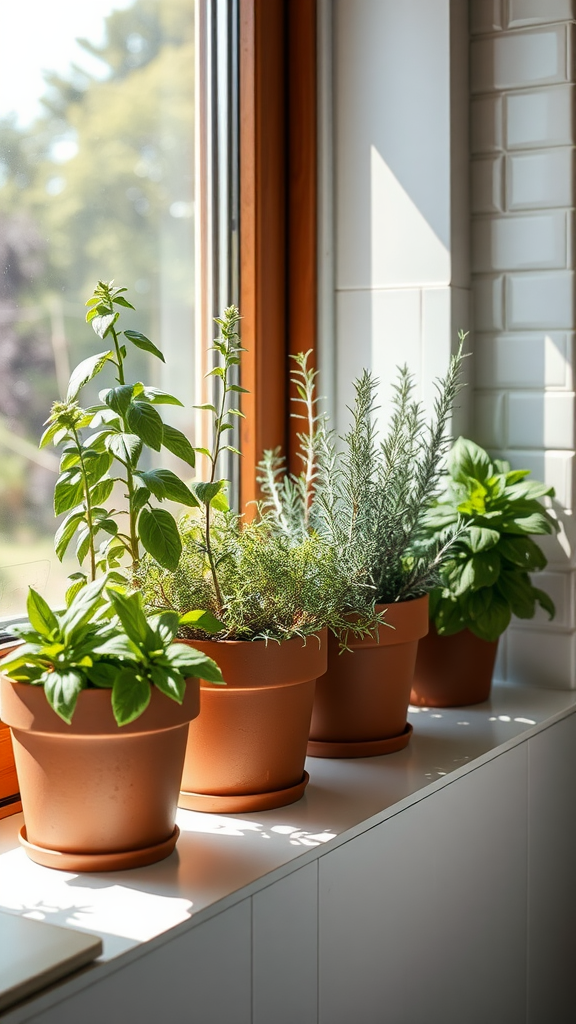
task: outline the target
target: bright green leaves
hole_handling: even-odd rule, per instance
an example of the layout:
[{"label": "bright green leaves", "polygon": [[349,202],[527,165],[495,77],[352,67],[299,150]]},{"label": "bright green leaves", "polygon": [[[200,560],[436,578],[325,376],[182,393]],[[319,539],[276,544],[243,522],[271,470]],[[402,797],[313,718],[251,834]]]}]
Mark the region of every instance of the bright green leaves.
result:
[{"label": "bright green leaves", "polygon": [[127,407],[126,420],[128,427],[132,433],[137,435],[146,445],[156,451],[160,451],[163,441],[163,425],[161,417],[155,408],[150,403],[139,401],[134,401]]},{"label": "bright green leaves", "polygon": [[108,361],[114,358],[113,352],[108,350],[89,357],[81,362],[75,369],[70,378],[67,394],[67,402],[74,401],[77,397],[82,388],[100,372]]},{"label": "bright green leaves", "polygon": [[195,467],[195,452],[192,446],[184,434],[174,427],[163,424],[162,445],[169,451],[192,467]]},{"label": "bright green leaves", "polygon": [[432,536],[460,517],[466,528],[459,538],[453,554],[442,570],[442,586],[432,596],[432,614],[437,630],[445,635],[467,628],[485,640],[495,640],[507,627],[513,614],[521,618],[533,618],[537,603],[552,616],[555,608],[550,598],[532,584],[529,573],[546,567],[546,557],[531,538],[530,534],[548,534],[557,529],[557,523],[549,511],[540,504],[539,498],[554,496],[553,489],[543,483],[527,480],[528,470],[511,470],[507,462],[491,459],[479,446],[463,438],[458,438],[449,456],[445,495],[426,516],[425,529],[428,536]]},{"label": "bright green leaves", "polygon": [[[3,670],[12,679],[44,686],[47,699],[53,709],[65,722],[70,723],[81,691],[88,688],[103,688],[111,690],[112,710],[119,726],[126,725],[140,716],[150,703],[153,687],[180,704],[184,699],[187,679],[194,676],[215,683],[223,683],[220,671],[214,661],[188,644],[172,643],[182,618],[176,612],[168,611],[146,616],[140,592],[128,594],[105,588],[103,578],[84,587],[72,601],[66,611],[54,613],[39,594],[31,590],[28,601],[29,622],[15,628],[15,632],[28,642],[3,660]],[[221,626],[209,613],[199,612],[193,613],[199,623],[207,616],[205,625]]]},{"label": "bright green leaves", "polygon": [[165,362],[164,356],[158,348],[145,336],[139,332],[131,330],[124,330],[124,336],[137,348],[150,353],[163,362]]},{"label": "bright green leaves", "polygon": [[168,499],[185,505],[189,507],[198,507],[199,503],[192,491],[171,471],[159,469],[138,473],[139,478],[147,489],[159,500]]},{"label": "bright green leaves", "polygon": [[177,568],[182,549],[181,540],[175,520],[167,511],[155,508],[151,509],[143,508],[140,513],[138,521],[138,527],[141,540],[146,551],[163,567],[173,571]]}]

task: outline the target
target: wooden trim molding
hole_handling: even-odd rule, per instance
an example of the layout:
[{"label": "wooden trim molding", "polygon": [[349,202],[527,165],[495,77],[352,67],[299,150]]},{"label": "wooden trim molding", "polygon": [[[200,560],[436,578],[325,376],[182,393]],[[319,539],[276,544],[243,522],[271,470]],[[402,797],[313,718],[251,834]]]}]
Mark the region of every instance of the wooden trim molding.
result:
[{"label": "wooden trim molding", "polygon": [[289,353],[316,347],[316,0],[240,0],[240,303],[244,352],[241,383],[250,393],[243,396],[241,437],[242,459],[240,491],[242,508],[257,497],[256,467],[264,449],[279,446],[289,454],[290,437],[295,441],[295,432],[290,428],[288,395]]}]

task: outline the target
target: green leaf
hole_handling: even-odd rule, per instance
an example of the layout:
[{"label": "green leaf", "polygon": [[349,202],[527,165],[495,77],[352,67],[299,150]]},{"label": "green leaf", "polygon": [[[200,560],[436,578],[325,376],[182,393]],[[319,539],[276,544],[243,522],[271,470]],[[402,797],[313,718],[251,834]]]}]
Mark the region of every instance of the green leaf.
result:
[{"label": "green leaf", "polygon": [[529,576],[524,572],[516,570],[503,570],[500,575],[497,586],[498,591],[502,598],[507,601],[513,614],[520,618],[531,619],[535,613],[535,598]]},{"label": "green leaf", "polygon": [[497,552],[493,550],[479,552],[465,561],[457,585],[451,586],[452,593],[457,597],[464,595],[469,591],[474,591],[484,587],[492,586],[498,578],[501,565],[500,558]]},{"label": "green leaf", "polygon": [[125,464],[133,467],[138,463],[142,450],[142,440],[135,434],[115,433],[107,436],[105,440],[106,446],[111,453],[118,459]]},{"label": "green leaf", "polygon": [[227,450],[231,452],[236,455],[241,457],[242,455],[241,451],[235,447],[230,445],[224,445],[221,450]]},{"label": "green leaf", "polygon": [[98,661],[91,666],[85,669],[85,673],[90,683],[99,688],[112,688],[117,674],[120,668],[109,663]]},{"label": "green leaf", "polygon": [[82,578],[77,580],[66,590],[65,597],[66,606],[70,606],[76,596],[87,584],[87,578],[85,574],[82,574]]},{"label": "green leaf", "polygon": [[89,486],[96,484],[107,473],[113,463],[113,458],[109,451],[101,452],[95,451],[88,449],[84,454],[85,471]]},{"label": "green leaf", "polygon": [[147,337],[139,332],[131,330],[125,330],[124,334],[137,348],[150,353],[157,357],[163,362],[165,362],[163,354]]},{"label": "green leaf", "polygon": [[120,314],[116,312],[111,314],[97,315],[90,319],[93,329],[98,336],[104,339],[116,322]]},{"label": "green leaf", "polygon": [[138,521],[138,531],[145,550],[164,568],[175,571],[178,566],[182,549],[180,537],[175,520],[167,511],[160,509],[151,509],[143,508],[140,513]]},{"label": "green leaf", "polygon": [[159,665],[151,665],[148,671],[156,688],[179,704],[182,704],[185,695],[186,687],[186,683],[184,677],[176,670],[171,670]]},{"label": "green leaf", "polygon": [[492,475],[493,465],[488,455],[481,447],[470,440],[459,437],[454,444],[448,456],[447,464],[450,475],[457,481],[468,484],[469,478],[483,483]]},{"label": "green leaf", "polygon": [[511,611],[506,601],[496,593],[493,596],[491,604],[484,614],[479,616],[468,624],[468,628],[476,635],[480,638],[491,642],[497,640],[500,635],[506,630],[511,620]]},{"label": "green leaf", "polygon": [[134,389],[133,385],[124,384],[109,389],[105,389],[99,392],[99,399],[117,414],[122,416],[126,414],[127,409],[131,402]]},{"label": "green leaf", "polygon": [[169,470],[158,469],[145,472],[139,474],[140,478],[144,484],[158,500],[168,499],[175,501],[190,507],[199,507],[199,502],[192,492],[174,473]]},{"label": "green leaf", "polygon": [[548,613],[550,620],[554,618],[556,611],[554,603],[547,593],[538,588],[534,587],[533,592],[536,600],[542,608],[542,609]]},{"label": "green leaf", "polygon": [[76,634],[81,631],[83,626],[91,620],[103,601],[102,592],[105,582],[104,577],[87,585],[78,593],[61,618],[60,625],[66,643],[70,643]]},{"label": "green leaf", "polygon": [[135,434],[148,446],[154,450],[159,451],[163,442],[163,425],[161,417],[154,407],[148,403],[136,401],[129,406],[126,417],[129,428]]},{"label": "green leaf", "polygon": [[92,505],[100,505],[107,501],[111,494],[114,486],[114,481],[110,478],[103,480],[90,489],[90,497]]},{"label": "green leaf", "polygon": [[150,631],[142,605],[142,598],[138,592],[127,595],[121,594],[113,590],[108,590],[108,597],[113,608],[121,623],[126,634],[136,645],[141,646],[146,640]]},{"label": "green leaf", "polygon": [[535,500],[545,496],[553,496],[555,490],[550,486],[538,481],[524,481],[511,486],[507,486],[504,493],[505,498],[512,502],[523,500]]},{"label": "green leaf", "polygon": [[499,531],[482,527],[478,527],[470,526],[466,532],[464,539],[468,547],[475,553],[491,549],[497,544],[500,539],[500,535]]},{"label": "green leaf", "polygon": [[134,310],[135,308],[130,302],[121,295],[115,295],[112,300],[114,304],[127,308]]},{"label": "green leaf", "polygon": [[199,502],[203,504],[213,504],[213,500],[223,489],[226,483],[225,479],[210,483],[200,482],[194,482],[191,487]]},{"label": "green leaf", "polygon": [[45,600],[30,586],[27,602],[27,612],[29,621],[33,628],[44,637],[49,638],[59,631],[59,625],[58,620]]},{"label": "green leaf", "polygon": [[198,405],[194,405],[193,408],[200,410],[213,412],[212,413],[217,416],[217,410],[213,404],[207,403]]},{"label": "green leaf", "polygon": [[195,467],[195,453],[194,449],[187,438],[182,432],[175,428],[163,423],[162,443],[165,448],[192,467]]},{"label": "green leaf", "polygon": [[523,516],[517,515],[513,518],[507,519],[502,522],[502,531],[507,533],[516,534],[551,534],[553,530],[550,520],[544,510],[537,512]]},{"label": "green leaf", "polygon": [[134,493],[132,501],[132,508],[135,513],[139,512],[149,500],[151,493],[146,487],[138,487]]},{"label": "green leaf", "polygon": [[533,540],[525,536],[502,536],[498,548],[501,557],[527,571],[533,571],[545,568],[547,560],[543,552]]},{"label": "green leaf", "polygon": [[64,555],[73,537],[81,523],[85,521],[85,511],[76,506],[65,518],[58,528],[54,540],[55,552],[59,560],[62,561]]},{"label": "green leaf", "polygon": [[44,686],[46,697],[51,707],[67,724],[71,723],[72,718],[80,692],[84,689],[86,684],[82,673],[73,669],[66,670],[55,670],[47,674]]},{"label": "green leaf", "polygon": [[216,663],[202,652],[187,644],[175,643],[167,649],[165,655],[184,677],[196,677],[212,683],[222,684],[224,681],[220,670]]},{"label": "green leaf", "polygon": [[83,484],[83,479],[80,471],[74,469],[66,472],[61,475],[56,484],[54,492],[54,514],[57,516],[64,512],[68,512],[76,506],[82,501],[84,495]]},{"label": "green leaf", "polygon": [[118,726],[126,725],[138,718],[146,709],[151,700],[151,690],[149,682],[141,677],[134,668],[125,667],[119,671],[114,681],[112,692],[112,709]]},{"label": "green leaf", "polygon": [[179,623],[181,626],[187,625],[206,632],[213,633],[219,632],[225,628],[224,624],[208,611],[200,610],[191,610],[180,616]]},{"label": "green leaf", "polygon": [[141,394],[143,398],[152,404],[165,404],[183,407],[183,403],[177,398],[166,392],[154,387],[147,386],[142,388]]},{"label": "green leaf", "polygon": [[60,433],[62,428],[58,422],[56,422],[49,425],[43,433],[39,444],[39,448],[43,448],[48,444],[55,439],[56,435]]},{"label": "green leaf", "polygon": [[114,355],[113,351],[105,351],[89,357],[81,362],[74,370],[70,378],[67,392],[66,401],[70,402],[74,401],[82,388],[100,372],[105,364],[109,359],[113,359]]},{"label": "green leaf", "polygon": [[159,637],[162,647],[164,647],[172,641],[176,635],[179,625],[179,615],[176,611],[170,610],[166,610],[158,614],[150,617],[149,622],[153,630]]},{"label": "green leaf", "polygon": [[227,392],[231,392],[244,393],[248,394],[249,392],[248,390],[238,385],[230,384],[227,388]]},{"label": "green leaf", "polygon": [[95,648],[94,653],[98,655],[112,657],[130,661],[138,664],[141,660],[141,653],[138,646],[133,643],[124,633],[119,633],[107,638]]}]

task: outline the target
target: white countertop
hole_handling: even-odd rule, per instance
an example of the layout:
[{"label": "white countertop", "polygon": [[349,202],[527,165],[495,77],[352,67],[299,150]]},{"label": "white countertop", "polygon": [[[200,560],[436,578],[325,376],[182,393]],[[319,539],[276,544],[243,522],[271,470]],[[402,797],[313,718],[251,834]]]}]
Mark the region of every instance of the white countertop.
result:
[{"label": "white countertop", "polygon": [[357,760],[308,759],[310,782],[303,799],[290,807],[244,816],[221,816],[182,810],[177,813],[181,836],[175,853],[156,865],[122,872],[95,874],[74,874],[41,867],[30,861],[17,842],[21,813],[0,821],[0,909],[17,915],[94,933],[103,939],[103,960],[112,958],[199,915],[194,924],[268,884],[271,880],[290,871],[299,857],[303,863],[319,855],[328,843],[339,844],[365,829],[368,823],[382,820],[449,782],[454,773],[462,774],[545,723],[564,716],[576,703],[576,692],[540,690],[496,684],[490,702],[465,709],[410,709],[414,733],[408,748],[393,755]]}]

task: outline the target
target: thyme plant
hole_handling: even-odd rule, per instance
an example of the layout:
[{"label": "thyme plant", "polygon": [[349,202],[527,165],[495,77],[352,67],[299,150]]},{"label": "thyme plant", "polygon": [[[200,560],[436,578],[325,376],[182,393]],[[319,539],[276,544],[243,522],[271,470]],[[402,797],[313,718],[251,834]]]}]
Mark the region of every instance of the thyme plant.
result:
[{"label": "thyme plant", "polygon": [[422,521],[437,492],[448,445],[447,428],[453,405],[461,386],[460,375],[465,335],[461,332],[458,352],[451,359],[446,376],[438,381],[432,420],[426,424],[421,404],[414,399],[414,382],[406,366],[400,368],[393,389],[393,411],[387,434],[379,441],[375,403],[378,380],[366,369],[356,382],[351,425],[339,448],[335,437],[317,410],[316,373],[308,367],[308,355],[295,356],[297,368],[293,378],[308,427],[300,436],[300,456],[304,467],[300,475],[288,474],[279,450],[265,452],[259,469],[265,511],[274,518],[276,532],[295,542],[310,532],[318,534],[338,555],[351,583],[346,596],[346,607],[349,612],[366,613],[368,603],[386,604],[426,594],[438,582],[438,572],[454,539],[452,535],[441,548],[423,541]]},{"label": "thyme plant", "polygon": [[[62,446],[60,473],[54,492],[54,514],[68,513],[55,534],[55,549],[60,561],[76,536],[76,553],[82,570],[72,575],[74,582],[68,593],[69,599],[100,571],[114,571],[117,583],[137,575],[142,548],[166,568],[176,568],[182,550],[175,518],[170,512],[152,503],[169,499],[193,508],[200,503],[193,493],[170,469],[142,469],[141,458],[147,448],[157,452],[163,447],[192,467],[195,463],[195,451],[183,433],[162,421],[157,405],[183,405],[177,398],[155,387],[126,381],[126,365],[129,349],[132,345],[164,361],[161,351],[146,337],[133,329],[117,330],[121,308],[134,309],[123,293],[127,290],[100,281],[88,303],[87,319],[100,339],[112,342],[108,348],[80,362],[71,375],[65,402],[55,402],[40,444]],[[99,392],[100,403],[85,410],[76,402],[80,393],[107,366],[115,367],[116,385]],[[106,508],[116,483],[123,486],[127,508]],[[88,558],[88,573],[82,568]]]}]

